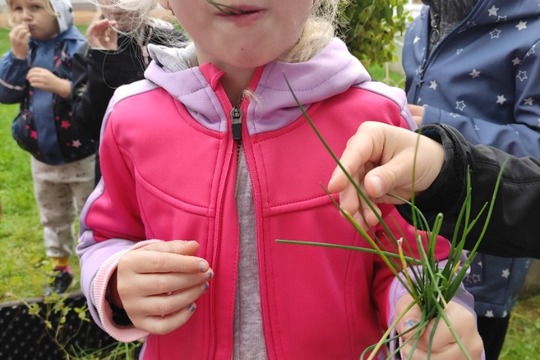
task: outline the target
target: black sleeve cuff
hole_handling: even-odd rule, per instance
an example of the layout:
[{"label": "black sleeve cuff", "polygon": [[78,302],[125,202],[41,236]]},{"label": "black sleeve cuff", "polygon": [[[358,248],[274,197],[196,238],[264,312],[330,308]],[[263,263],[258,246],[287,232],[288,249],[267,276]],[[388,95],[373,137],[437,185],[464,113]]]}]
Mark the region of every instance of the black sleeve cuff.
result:
[{"label": "black sleeve cuff", "polygon": [[108,302],[112,311],[112,319],[115,324],[122,327],[133,326],[132,322],[124,309],[119,308],[115,306],[110,302]]},{"label": "black sleeve cuff", "polygon": [[[418,132],[438,142],[443,146],[445,154],[445,160],[440,173],[430,187],[415,198],[415,205],[427,219],[430,225],[438,213],[445,213],[454,211],[456,207],[460,207],[466,192],[466,172],[468,161],[459,143],[464,140],[457,136],[456,132],[449,129],[443,125],[435,124],[420,128]],[[410,205],[405,204],[397,207],[400,213],[407,221],[412,222],[412,213]]]}]

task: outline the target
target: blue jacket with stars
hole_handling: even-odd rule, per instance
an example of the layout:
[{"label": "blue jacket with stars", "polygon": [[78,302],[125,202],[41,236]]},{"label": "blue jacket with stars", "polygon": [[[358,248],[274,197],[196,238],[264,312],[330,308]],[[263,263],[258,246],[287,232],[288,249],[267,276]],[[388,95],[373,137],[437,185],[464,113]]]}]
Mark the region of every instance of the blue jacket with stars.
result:
[{"label": "blue jacket with stars", "polygon": [[[529,156],[540,158],[540,62],[537,53],[540,49],[540,1],[522,0],[507,1],[501,0],[479,0],[466,18],[429,52],[430,8],[425,6],[418,17],[411,23],[406,33],[403,54],[403,64],[406,75],[407,102],[424,106],[423,124],[440,123],[451,125],[460,131],[472,144],[487,144],[517,156]],[[530,263],[529,259],[507,259],[479,254],[471,268],[466,284],[475,297],[477,315],[489,317],[505,317],[515,304],[519,290],[523,283]]]}]

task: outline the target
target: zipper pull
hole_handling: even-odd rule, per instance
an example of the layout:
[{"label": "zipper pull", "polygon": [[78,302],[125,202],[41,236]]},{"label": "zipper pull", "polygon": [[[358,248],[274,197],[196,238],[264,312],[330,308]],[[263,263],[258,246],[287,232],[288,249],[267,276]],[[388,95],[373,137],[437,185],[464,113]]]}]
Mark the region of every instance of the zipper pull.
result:
[{"label": "zipper pull", "polygon": [[239,107],[235,106],[236,107],[233,107],[230,114],[232,121],[232,130],[233,140],[238,141],[242,140],[242,116],[243,116],[242,112]]},{"label": "zipper pull", "polygon": [[427,58],[425,58],[422,63],[420,67],[417,69],[416,73],[418,80],[417,88],[422,86],[424,82],[424,78],[425,72],[427,65]]},{"label": "zipper pull", "polygon": [[439,41],[440,37],[440,18],[439,14],[434,14],[432,17],[430,24],[431,25],[430,38],[430,47],[433,46]]}]

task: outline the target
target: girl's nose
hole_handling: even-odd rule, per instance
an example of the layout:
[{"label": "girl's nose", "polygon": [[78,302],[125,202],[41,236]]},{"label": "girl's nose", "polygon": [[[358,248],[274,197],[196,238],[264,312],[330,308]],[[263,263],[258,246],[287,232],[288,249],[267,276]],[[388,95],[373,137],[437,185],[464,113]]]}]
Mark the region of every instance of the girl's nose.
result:
[{"label": "girl's nose", "polygon": [[32,19],[32,15],[30,11],[28,10],[23,10],[23,12],[22,17],[23,21],[28,21]]}]

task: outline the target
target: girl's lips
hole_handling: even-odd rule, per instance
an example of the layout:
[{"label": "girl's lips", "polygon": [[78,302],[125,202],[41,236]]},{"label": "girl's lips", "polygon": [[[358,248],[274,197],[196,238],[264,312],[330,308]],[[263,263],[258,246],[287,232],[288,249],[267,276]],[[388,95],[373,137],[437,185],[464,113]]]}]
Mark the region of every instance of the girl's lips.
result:
[{"label": "girl's lips", "polygon": [[264,9],[242,8],[240,7],[236,8],[232,9],[227,9],[226,12],[219,12],[218,16],[229,21],[231,21],[238,25],[248,25],[257,20],[263,17],[266,12]]},{"label": "girl's lips", "polygon": [[242,5],[227,5],[216,2],[211,5],[215,6],[219,11],[220,15],[229,16],[244,15],[248,15],[254,13],[260,12],[263,10],[252,6]]}]

